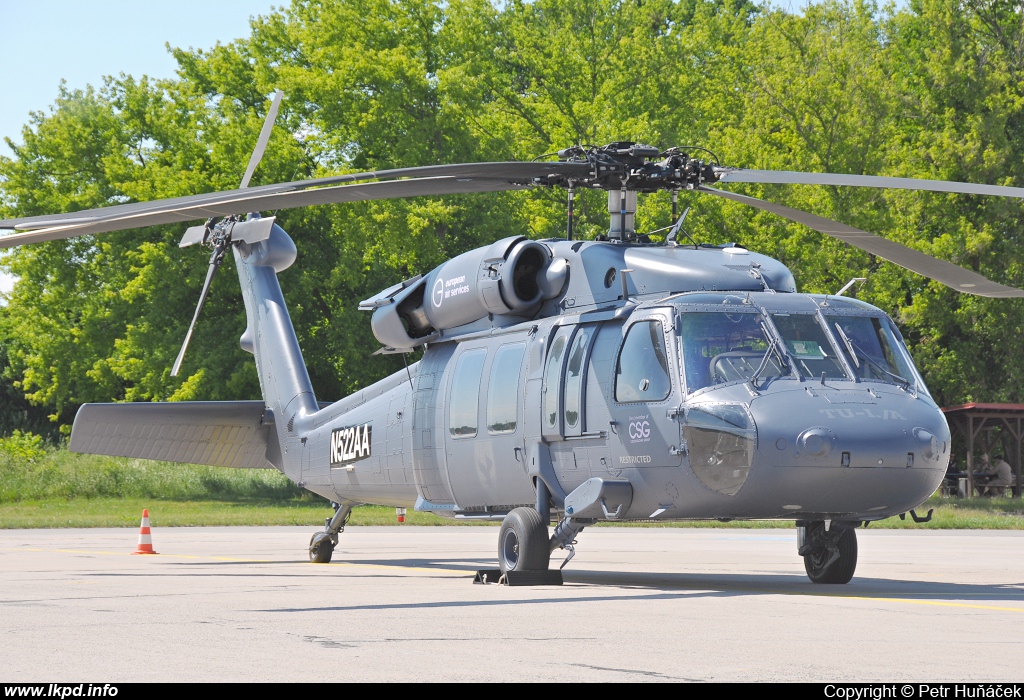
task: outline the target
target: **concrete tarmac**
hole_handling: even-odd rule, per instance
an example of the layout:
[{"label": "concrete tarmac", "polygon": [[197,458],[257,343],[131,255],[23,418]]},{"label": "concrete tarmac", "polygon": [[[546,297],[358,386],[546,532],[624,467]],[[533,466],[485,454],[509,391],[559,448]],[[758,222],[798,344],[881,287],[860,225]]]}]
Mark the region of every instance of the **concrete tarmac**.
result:
[{"label": "concrete tarmac", "polygon": [[130,529],[62,530],[0,530],[0,681],[460,681],[1022,681],[1024,674],[1024,531],[859,531],[860,559],[855,579],[845,586],[810,584],[805,575],[792,530],[592,528],[583,533],[562,587],[512,587],[471,584],[475,569],[496,567],[497,527],[349,527],[330,565],[310,565],[304,548],[314,528],[166,528],[153,531],[157,556],[132,556],[138,531]]}]

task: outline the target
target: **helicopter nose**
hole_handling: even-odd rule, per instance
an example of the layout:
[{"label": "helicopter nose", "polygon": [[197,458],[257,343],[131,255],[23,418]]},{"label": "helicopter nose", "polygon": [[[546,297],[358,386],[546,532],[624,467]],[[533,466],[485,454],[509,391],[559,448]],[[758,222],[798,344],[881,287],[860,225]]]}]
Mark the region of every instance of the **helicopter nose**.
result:
[{"label": "helicopter nose", "polygon": [[940,409],[931,402],[895,389],[898,393],[855,391],[789,391],[753,398],[749,408],[757,427],[758,448],[747,486],[757,483],[762,496],[765,488],[774,493],[779,510],[793,512],[876,514],[880,517],[915,507],[932,493],[943,476],[949,457],[950,433]]},{"label": "helicopter nose", "polygon": [[879,466],[897,468],[915,467],[938,468],[949,447],[949,429],[941,412],[934,404],[909,395],[851,392],[812,395],[808,392],[786,392],[755,398],[749,408],[757,426],[760,462],[773,466],[828,466],[862,468]]}]

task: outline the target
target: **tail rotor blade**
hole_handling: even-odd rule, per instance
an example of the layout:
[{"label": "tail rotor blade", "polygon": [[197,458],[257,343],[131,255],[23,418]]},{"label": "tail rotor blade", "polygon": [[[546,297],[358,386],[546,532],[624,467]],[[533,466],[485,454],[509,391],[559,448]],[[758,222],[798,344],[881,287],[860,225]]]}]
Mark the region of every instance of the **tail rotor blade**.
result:
[{"label": "tail rotor blade", "polygon": [[[195,312],[182,346],[172,368],[171,377],[177,377],[185,354],[200,315],[209,293],[214,276],[221,263],[228,244],[226,240],[217,240],[211,258],[207,274]],[[264,122],[261,132],[240,185],[239,189],[246,189],[266,150],[283,95],[282,90],[277,90]],[[240,240],[250,238],[253,242],[267,238],[274,219],[264,220],[257,219],[251,222],[241,222],[234,225],[239,228]],[[179,245],[183,247],[204,241],[209,227],[209,221],[206,226],[189,228]]]},{"label": "tail rotor blade", "polygon": [[177,377],[186,351],[197,322],[206,300],[215,274],[223,259],[224,246],[218,246],[213,252],[205,281],[202,289],[200,298],[183,344],[176,359],[171,372],[171,377]]},{"label": "tail rotor blade", "polygon": [[261,160],[268,144],[271,133],[283,95],[282,90],[277,90],[270,108],[268,112],[258,140],[250,159],[249,163],[240,185],[239,189],[243,189],[247,188],[254,172]]}]

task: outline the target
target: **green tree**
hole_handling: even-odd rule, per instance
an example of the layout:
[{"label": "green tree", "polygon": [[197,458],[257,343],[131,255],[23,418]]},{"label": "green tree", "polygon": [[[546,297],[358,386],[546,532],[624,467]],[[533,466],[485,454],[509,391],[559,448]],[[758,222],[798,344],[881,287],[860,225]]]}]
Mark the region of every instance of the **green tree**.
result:
[{"label": "green tree", "polygon": [[[628,140],[709,148],[734,166],[910,176],[1020,185],[1024,139],[1021,86],[1024,52],[1019,13],[1006,0],[915,0],[901,11],[862,1],[823,0],[796,13],[740,0],[511,0],[294,0],[289,6],[253,20],[251,36],[206,50],[174,50],[180,74],[172,81],[111,77],[99,89],[61,92],[51,112],[34,114],[12,159],[0,159],[0,205],[5,215],[33,215],[234,188],[241,179],[273,89],[284,89],[286,100],[254,185],[363,170],[456,162],[531,158],[573,145]],[[165,226],[19,248],[3,257],[3,265],[19,279],[0,322],[9,385],[64,424],[83,401],[253,398],[259,394],[252,359],[237,347],[245,315],[230,260],[217,279],[178,380],[168,374],[192,314],[208,262],[201,251],[177,249],[183,226]],[[508,235],[561,236],[565,225],[564,192],[540,191],[371,202],[276,212],[300,249],[298,263],[282,275],[282,284],[319,399],[332,400],[402,367],[401,357],[367,357],[376,343],[356,302],[471,248]],[[805,291],[833,292],[854,275],[870,277],[857,294],[889,311],[901,324],[939,401],[1020,400],[1024,361],[1003,350],[1024,325],[1024,304],[964,296],[793,223],[695,193],[688,227],[703,242],[736,240],[784,261]],[[848,188],[743,186],[741,190],[841,220],[1015,285],[1024,282],[1020,250],[1021,208],[1016,201]],[[590,238],[607,230],[605,194],[588,191],[578,200],[579,234]],[[642,197],[637,225],[646,231],[670,223],[665,193]]]},{"label": "green tree", "polygon": [[[894,93],[898,96],[897,133],[889,147],[893,174],[1016,185],[1024,184],[1024,160],[1021,43],[1022,31],[1019,13],[1005,2],[926,0],[912,3],[910,12],[895,17],[892,23],[894,58]],[[994,300],[959,294],[934,284],[919,293],[899,298],[889,295],[914,344],[917,357],[940,398],[949,405],[971,400],[1021,402],[1024,398],[1024,365],[1012,348],[1024,325],[1024,304],[1019,300]],[[1018,201],[983,197],[927,195],[894,195],[888,198],[896,220],[892,237],[926,241],[922,249],[1017,287],[1024,283],[1024,254],[1020,245],[1024,211]]]}]

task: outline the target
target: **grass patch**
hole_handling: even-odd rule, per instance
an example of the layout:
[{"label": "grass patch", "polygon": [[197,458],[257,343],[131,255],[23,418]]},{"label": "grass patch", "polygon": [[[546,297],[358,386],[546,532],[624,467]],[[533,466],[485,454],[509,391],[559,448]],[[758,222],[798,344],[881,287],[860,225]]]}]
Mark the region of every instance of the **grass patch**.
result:
[{"label": "grass patch", "polygon": [[961,499],[932,496],[928,501],[916,510],[920,517],[926,515],[929,509],[934,509],[932,522],[919,524],[914,523],[909,513],[902,522],[897,516],[871,524],[871,527],[898,529],[918,528],[935,529],[997,529],[1024,530],[1024,500],[1011,498],[979,498]]},{"label": "grass patch", "polygon": [[[182,501],[131,498],[99,498],[67,501],[41,500],[0,503],[0,529],[41,528],[139,527],[142,510],[148,508],[152,527],[217,526],[264,526],[297,525],[321,528],[331,512],[328,502],[296,499],[289,501],[216,501],[212,500]],[[361,506],[354,509],[349,525],[398,525],[395,509],[381,506]],[[409,511],[405,523],[412,525],[448,525],[456,523],[434,515]],[[479,524],[459,521],[458,525]]]},{"label": "grass patch", "polygon": [[[987,529],[1024,530],[1024,500],[1008,498],[988,498],[954,499],[934,496],[916,510],[919,516],[925,516],[929,509],[934,509],[932,520],[927,523],[915,523],[909,513],[903,521],[897,516],[872,522],[869,527],[873,529]],[[729,521],[728,522],[710,521],[666,522],[662,523],[654,522],[624,523],[619,526],[640,527],[740,528],[750,529],[795,527],[794,521],[777,520]]]},{"label": "grass patch", "polygon": [[65,448],[50,448],[32,460],[0,453],[0,504],[21,501],[60,499],[134,498],[151,498],[177,501],[204,500],[234,501],[245,500],[285,501],[306,497],[323,503],[321,498],[301,489],[276,470],[252,469],[236,469],[119,458],[71,453]]},{"label": "grass patch", "polygon": [[[117,458],[69,453],[65,448],[46,448],[21,455],[0,452],[0,528],[109,527],[138,527],[142,509],[149,508],[153,527],[252,525],[296,525],[320,527],[331,511],[327,500],[299,488],[275,470],[245,470]],[[934,496],[917,510],[923,515],[930,508],[936,509],[931,523],[915,524],[909,516],[904,522],[895,517],[872,523],[871,528],[956,529],[1024,529],[1024,503],[1020,499],[1000,498],[951,499]],[[762,520],[725,522],[697,521],[678,523],[633,523],[624,525],[638,527],[757,528],[793,527],[793,521]],[[382,506],[360,506],[353,511],[351,525],[398,525],[394,509]],[[405,523],[412,525],[496,525],[486,521],[456,521],[409,510]]]},{"label": "grass patch", "polygon": [[265,501],[168,501],[143,498],[97,498],[66,501],[48,500],[36,500],[0,503],[0,528],[43,528],[138,527],[143,509],[148,507],[153,527],[233,525],[322,525],[325,514],[330,512],[326,504],[318,504],[308,501],[269,502]]},{"label": "grass patch", "polygon": [[[186,501],[151,498],[44,499],[0,503],[0,528],[121,527],[138,527],[142,509],[149,508],[153,527],[202,526],[300,525],[320,528],[331,511],[327,501],[316,496],[274,500],[258,499],[217,500],[209,498]],[[1024,529],[1024,503],[1014,499],[947,499],[934,497],[918,511],[924,514],[928,508],[935,508],[933,521],[923,524],[914,523],[909,516],[903,522],[897,517],[871,523],[871,529]],[[754,520],[723,523],[718,521],[654,522],[603,524],[630,527],[659,527],[760,529],[794,527],[793,520]],[[366,505],[354,509],[349,525],[399,525],[394,508]],[[497,526],[495,521],[458,521],[408,510],[405,524],[432,526]]]}]

